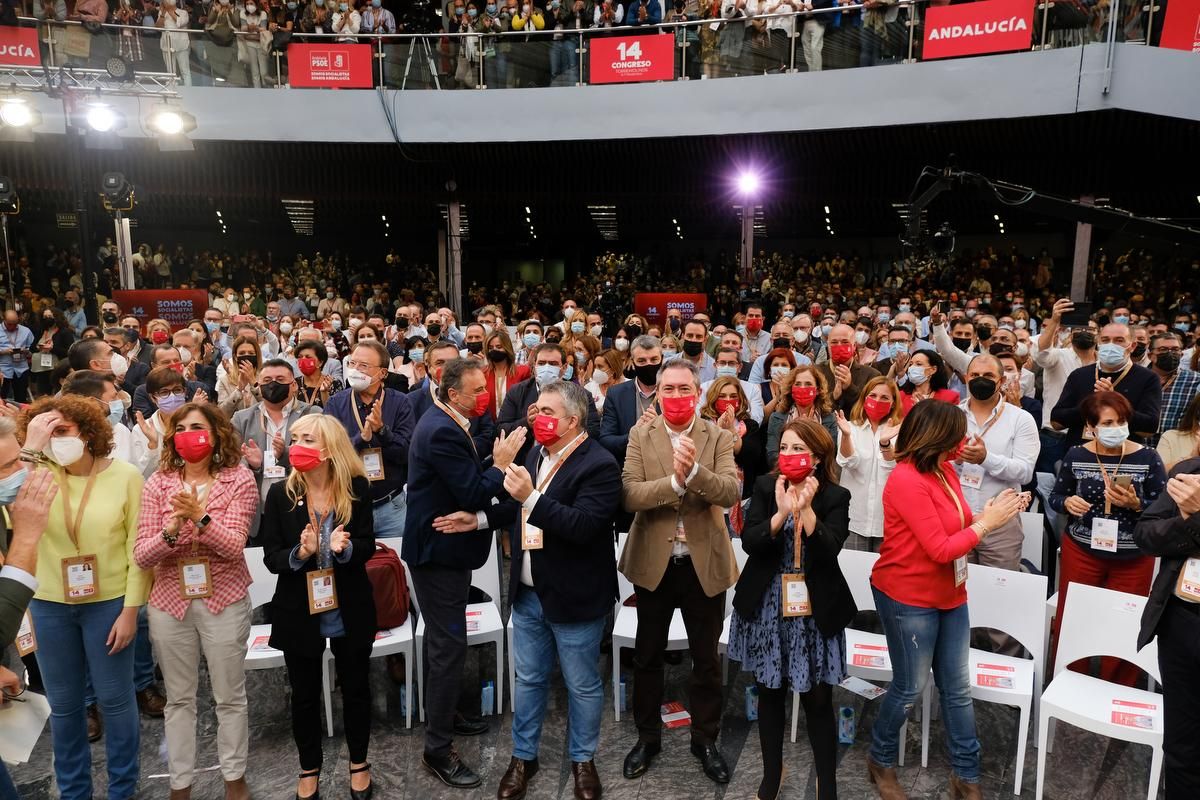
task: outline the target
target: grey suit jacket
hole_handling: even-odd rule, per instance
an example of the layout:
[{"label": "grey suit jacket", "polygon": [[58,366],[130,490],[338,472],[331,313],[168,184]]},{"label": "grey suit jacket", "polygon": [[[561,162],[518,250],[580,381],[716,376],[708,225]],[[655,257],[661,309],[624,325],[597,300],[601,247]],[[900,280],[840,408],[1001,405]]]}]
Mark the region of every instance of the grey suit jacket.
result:
[{"label": "grey suit jacket", "polygon": [[[257,402],[253,407],[236,412],[231,419],[232,426],[237,432],[243,444],[253,440],[264,453],[271,445],[267,438],[267,433],[264,427],[262,404]],[[296,421],[303,416],[323,413],[321,408],[295,401],[289,411],[284,430],[285,445],[282,458],[278,461],[285,469],[289,468],[287,432]],[[271,486],[283,479],[264,479],[262,468],[254,469],[247,464],[254,476],[260,492],[260,506]],[[257,535],[260,515],[256,515],[253,520],[249,534],[252,539]]]}]

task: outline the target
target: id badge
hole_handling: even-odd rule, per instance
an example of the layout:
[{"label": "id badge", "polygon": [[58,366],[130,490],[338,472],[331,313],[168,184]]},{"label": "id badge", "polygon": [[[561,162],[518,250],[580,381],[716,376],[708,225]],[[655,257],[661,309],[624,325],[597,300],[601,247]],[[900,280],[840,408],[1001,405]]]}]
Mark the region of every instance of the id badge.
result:
[{"label": "id badge", "polygon": [[522,523],[521,536],[522,534],[522,549],[527,551],[544,549],[544,533],[542,529],[529,523],[528,520],[528,513],[522,509],[521,519]]},{"label": "id badge", "polygon": [[25,361],[25,355],[22,351],[18,350],[13,350],[12,355],[12,360],[16,362]]},{"label": "id badge", "polygon": [[675,541],[686,544],[687,542],[686,532],[681,517],[677,521]]},{"label": "id badge", "polygon": [[977,490],[981,487],[985,473],[982,465],[976,464],[968,464],[964,463],[961,467],[960,476],[960,483],[963,487]]},{"label": "id badge", "polygon": [[183,558],[179,563],[181,596],[186,600],[212,597],[212,585],[209,559],[205,557]]},{"label": "id badge", "polygon": [[1185,562],[1179,574],[1174,593],[1176,597],[1191,603],[1200,603],[1200,558],[1190,557]]},{"label": "id badge", "polygon": [[96,597],[98,593],[97,578],[97,560],[95,555],[84,555],[62,559],[62,568],[65,599],[66,603],[74,603],[86,601]]},{"label": "id badge", "polygon": [[330,568],[307,573],[308,600],[310,614],[317,614],[338,608],[334,570]]},{"label": "id badge", "polygon": [[966,582],[968,573],[968,560],[965,555],[953,560],[955,587],[961,586]]},{"label": "id badge", "polygon": [[811,616],[812,611],[810,598],[804,576],[801,572],[782,575],[782,612],[784,617],[798,617]]},{"label": "id badge", "polygon": [[39,368],[52,368],[54,365],[54,355],[44,353],[38,355],[38,364]]},{"label": "id badge", "polygon": [[263,455],[263,477],[269,479],[281,479],[286,477],[286,471],[283,466],[278,465],[272,448],[268,448]]},{"label": "id badge", "polygon": [[37,645],[36,638],[30,613],[26,610],[23,616],[20,624],[15,642],[16,648],[20,657],[24,657],[37,651]]},{"label": "id badge", "polygon": [[383,480],[385,476],[382,455],[382,450],[379,448],[371,448],[361,452],[364,467],[368,479],[373,482]]},{"label": "id badge", "polygon": [[1095,517],[1092,522],[1091,545],[1093,549],[1117,553],[1119,529],[1117,520]]}]

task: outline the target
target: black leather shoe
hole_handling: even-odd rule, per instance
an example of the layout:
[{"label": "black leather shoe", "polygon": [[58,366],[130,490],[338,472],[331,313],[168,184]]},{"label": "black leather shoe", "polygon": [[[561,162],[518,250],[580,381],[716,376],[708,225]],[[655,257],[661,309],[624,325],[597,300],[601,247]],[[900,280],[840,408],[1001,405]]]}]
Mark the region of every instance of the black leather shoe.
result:
[{"label": "black leather shoe", "polygon": [[661,743],[645,743],[639,740],[626,757],[623,766],[623,774],[626,779],[634,779],[646,773],[653,758],[661,752]]},{"label": "black leather shoe", "polygon": [[446,755],[438,757],[427,753],[423,755],[422,764],[440,780],[448,786],[461,789],[475,788],[481,784],[481,778],[472,770],[463,763],[455,750],[451,749]]},{"label": "black leather shoe", "polygon": [[691,753],[701,761],[704,773],[712,780],[719,784],[727,784],[731,778],[728,766],[723,756],[714,744],[702,745],[694,741],[691,745]]},{"label": "black leather shoe", "polygon": [[471,737],[481,735],[485,733],[489,730],[489,723],[480,717],[473,718],[469,718],[461,714],[456,714],[454,719],[453,730],[455,736],[464,737]]}]

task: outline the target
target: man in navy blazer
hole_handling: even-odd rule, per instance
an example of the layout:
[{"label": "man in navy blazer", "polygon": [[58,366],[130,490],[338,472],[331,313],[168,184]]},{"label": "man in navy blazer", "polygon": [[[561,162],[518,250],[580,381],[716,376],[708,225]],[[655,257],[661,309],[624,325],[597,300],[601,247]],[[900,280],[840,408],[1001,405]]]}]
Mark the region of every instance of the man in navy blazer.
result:
[{"label": "man in navy blazer", "polygon": [[647,424],[657,416],[656,401],[657,374],[662,361],[662,349],[659,339],[646,335],[636,337],[630,348],[631,363],[635,372],[635,378],[621,383],[609,390],[605,399],[600,428],[600,443],[614,455],[619,465],[623,465],[630,430],[641,421]]},{"label": "man in navy blazer", "polygon": [[[415,386],[408,395],[415,423],[420,420],[424,413],[434,406],[434,396],[438,390],[438,385],[432,376],[440,375],[446,363],[458,357],[458,348],[450,342],[445,340],[428,345],[424,359],[427,369],[427,377]],[[470,419],[470,433],[481,453],[489,453],[496,431],[495,424],[488,413]]]},{"label": "man in navy blazer", "polygon": [[470,789],[480,784],[480,777],[461,761],[452,746],[455,714],[467,649],[466,612],[472,570],[484,564],[495,542],[487,514],[496,498],[503,495],[504,474],[525,440],[524,430],[498,440],[492,450],[492,466],[486,466],[469,431],[470,419],[486,413],[489,397],[480,362],[456,358],[443,367],[436,401],[416,426],[409,451],[408,506],[401,556],[409,566],[426,630],[424,652],[427,661],[426,726],[423,764],[449,787]]}]

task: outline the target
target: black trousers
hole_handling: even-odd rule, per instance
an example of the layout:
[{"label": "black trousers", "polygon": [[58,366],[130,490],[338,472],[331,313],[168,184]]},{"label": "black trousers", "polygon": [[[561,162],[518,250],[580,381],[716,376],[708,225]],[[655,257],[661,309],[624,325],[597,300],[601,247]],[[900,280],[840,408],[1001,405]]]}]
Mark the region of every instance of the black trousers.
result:
[{"label": "black trousers", "polygon": [[1164,726],[1164,769],[1167,800],[1193,800],[1200,797],[1200,684],[1196,683],[1200,670],[1200,610],[1176,599],[1170,599],[1158,628],[1158,654],[1163,686]]},{"label": "black trousers", "polygon": [[29,401],[29,392],[30,372],[28,371],[3,380],[3,385],[0,389],[0,393],[4,398],[13,400],[14,402],[25,403]]},{"label": "black trousers", "polygon": [[466,609],[470,588],[471,570],[432,565],[410,567],[422,617],[426,626],[423,649],[425,683],[424,696],[426,723],[424,752],[439,758],[449,753],[453,739],[453,723],[461,689],[462,677],[467,652]]},{"label": "black trousers", "polygon": [[663,659],[674,609],[680,608],[686,629],[692,662],[692,672],[689,683],[689,707],[693,740],[702,744],[716,743],[718,737],[723,700],[721,664],[717,648],[724,621],[725,592],[710,598],[705,595],[690,558],[671,560],[657,589],[651,590],[636,585],[638,629],[635,642],[633,708],[640,741],[647,743],[660,743],[662,726],[660,711],[664,684]]},{"label": "black trousers", "polygon": [[[370,646],[352,646],[343,638],[330,639],[336,674],[343,701],[343,719],[344,733],[351,763],[361,763],[367,760],[371,723],[371,697],[369,679]],[[324,734],[321,721],[322,693],[322,657],[312,658],[285,650],[285,663],[291,688],[291,708],[293,736],[297,746],[302,771],[319,769],[322,765],[322,742]]]}]

